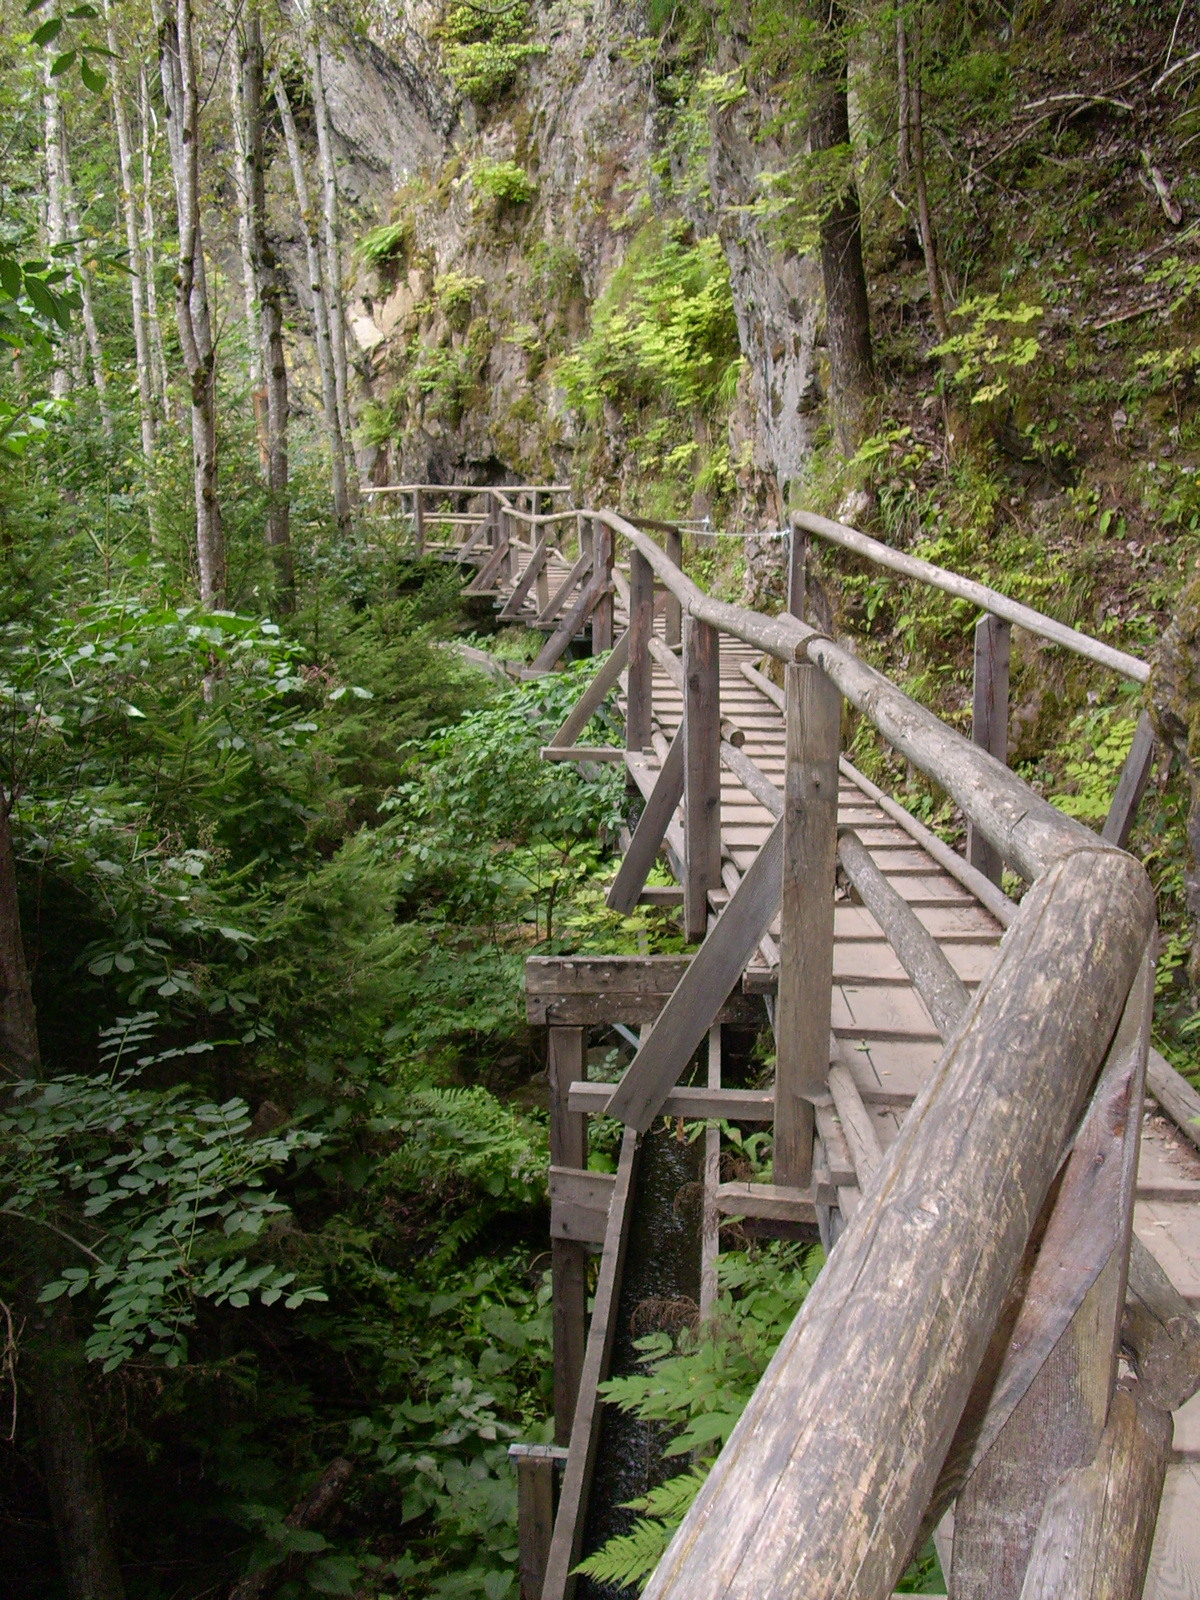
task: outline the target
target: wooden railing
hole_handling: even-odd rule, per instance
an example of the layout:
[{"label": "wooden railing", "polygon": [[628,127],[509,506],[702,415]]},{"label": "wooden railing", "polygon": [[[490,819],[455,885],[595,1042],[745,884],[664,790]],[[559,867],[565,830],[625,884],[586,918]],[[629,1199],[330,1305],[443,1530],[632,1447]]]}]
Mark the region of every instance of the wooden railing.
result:
[{"label": "wooden railing", "polygon": [[[1147,1378],[1170,1321],[1165,1311],[1132,1337],[1144,1381],[1116,1389],[1118,1339],[1130,1262],[1134,1177],[1152,1006],[1155,899],[1141,864],[1037,795],[990,750],[957,734],[842,645],[790,614],[771,618],[706,595],[644,531],[612,511],[584,511],[591,537],[570,580],[575,599],[538,660],[548,667],[591,615],[594,641],[612,654],[544,755],[602,756],[575,744],[592,711],[625,673],[627,767],[647,799],[608,902],[628,909],[664,843],[680,877],[685,928],[700,948],[666,974],[649,961],[579,981],[587,960],[527,964],[529,1018],[551,1023],[551,1192],[555,1205],[555,1395],[563,1478],[552,1534],[537,1561],[542,1600],[572,1593],[597,1442],[598,1387],[608,1368],[641,1136],[659,1113],[769,1117],[776,1133],[770,1214],[842,1222],[828,1261],[649,1584],[649,1600],[771,1595],[885,1600],[919,1543],[956,1499],[954,1578],[961,1597],[1140,1594],[1170,1440],[1171,1392]],[[1031,886],[1015,909],[977,869],[957,858],[957,873],[1008,928],[992,966],[972,996],[852,834],[838,835],[839,736],[844,699],[962,809],[977,837]],[[839,859],[930,1012],[945,1048],[888,1151],[881,1151],[853,1078],[831,1050],[834,877]],[[754,765],[720,715],[719,635],[741,640],[783,663],[787,774],[781,791]],[[757,949],[777,968],[775,1085],[767,1109],[720,1088],[719,1026]],[[777,820],[744,876],[721,857],[720,767],[727,766]],[[584,1023],[653,1021],[617,1086],[583,1084]],[[585,1116],[603,1113],[626,1124],[616,1178],[586,1173]],[[683,718],[670,745],[652,729],[654,663],[682,690]],[[629,552],[628,629],[611,641],[616,543]],[[657,587],[680,610],[682,660],[653,633]],[[589,1241],[602,1247],[591,1323],[583,1339],[585,1276],[577,1252]],[[681,1092],[678,1078],[708,1036],[710,1087]],[[834,1174],[824,1133],[836,1111],[853,1166]],[[538,525],[505,497],[501,508],[513,524]],[[999,595],[969,597],[1003,619]],[[728,894],[710,928],[709,895]]]}]

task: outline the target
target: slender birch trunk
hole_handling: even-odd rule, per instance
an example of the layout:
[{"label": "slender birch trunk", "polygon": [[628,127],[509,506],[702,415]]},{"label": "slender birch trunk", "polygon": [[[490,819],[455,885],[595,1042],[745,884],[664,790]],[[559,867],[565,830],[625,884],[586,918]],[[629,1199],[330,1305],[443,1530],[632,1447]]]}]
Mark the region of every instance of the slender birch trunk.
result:
[{"label": "slender birch trunk", "polygon": [[288,384],[282,334],[282,307],[277,264],[267,238],[266,223],[262,114],[263,84],[263,43],[257,10],[251,9],[246,14],[241,61],[242,101],[245,117],[245,140],[249,233],[255,280],[258,288],[267,400],[267,478],[270,495],[264,536],[275,566],[280,610],[287,614],[294,608],[294,575],[289,526],[288,461]]},{"label": "slender birch trunk", "polygon": [[142,448],[146,479],[146,499],[152,540],[156,538],[153,498],[153,476],[156,436],[150,350],[146,321],[143,268],[133,171],[132,137],[121,82],[116,67],[119,56],[110,0],[105,0],[107,43],[111,61],[110,80],[114,122],[116,128],[128,262]]},{"label": "slender birch trunk", "polygon": [[331,351],[334,368],[339,421],[348,471],[348,490],[352,501],[357,502],[357,472],[354,461],[348,397],[348,367],[341,265],[341,239],[338,190],[332,140],[332,131],[324,89],[320,38],[314,7],[307,26],[307,52],[322,179],[322,227]]},{"label": "slender birch trunk", "polygon": [[[43,98],[45,155],[47,178],[47,237],[51,255],[65,243],[66,235],[61,165],[62,151],[60,134],[61,110],[57,80],[51,77],[53,51],[46,49],[44,61],[44,91]],[[62,400],[70,393],[71,381],[63,340],[55,339],[55,363],[51,377],[51,397]]]},{"label": "slender birch trunk", "polygon": [[240,26],[236,31],[239,48],[230,50],[230,97],[234,147],[232,174],[237,203],[239,252],[241,259],[248,353],[248,375],[260,466],[265,479],[269,472],[269,457],[266,390],[264,386],[262,337],[260,323],[261,288],[258,282],[251,237],[250,192],[243,76],[245,46]]},{"label": "slender birch trunk", "polygon": [[898,144],[897,157],[898,177],[901,185],[907,180],[910,164],[910,121],[909,84],[905,27],[903,8],[898,6],[895,17],[898,96]]},{"label": "slender birch trunk", "polygon": [[181,350],[189,382],[193,444],[197,550],[202,604],[211,608],[224,605],[226,572],[217,478],[215,361],[206,278],[199,200],[199,98],[190,0],[176,0],[175,15],[162,11],[161,0],[155,0],[161,70],[168,117],[168,137],[177,198],[179,253],[176,286],[176,314]]},{"label": "slender birch trunk", "polygon": [[139,57],[139,105],[141,120],[142,205],[146,302],[151,362],[152,381],[164,421],[169,424],[172,419],[161,324],[158,307],[155,250],[155,224],[153,202],[153,153],[156,140],[151,136],[155,123],[144,60]]},{"label": "slender birch trunk", "polygon": [[69,150],[64,119],[60,115],[61,165],[61,178],[64,213],[73,243],[73,254],[77,272],[81,299],[81,312],[90,359],[99,412],[106,441],[111,444],[114,437],[112,414],[107,402],[107,383],[103,368],[103,351],[93,305],[90,276],[85,267],[81,221],[76,204],[70,173]]},{"label": "slender birch trunk", "polygon": [[313,309],[314,327],[321,381],[325,427],[330,453],[335,515],[340,527],[347,527],[350,515],[346,481],[344,450],[338,413],[336,387],[330,342],[328,317],[321,264],[318,228],[311,204],[300,143],[286,90],[280,78],[275,77],[274,94],[281,116],[306,243]]},{"label": "slender birch trunk", "polygon": [[933,317],[940,341],[946,340],[950,333],[943,297],[935,236],[933,232],[927,193],[923,140],[921,34],[920,17],[913,22],[910,34],[910,59],[912,75],[909,94],[911,157],[916,186],[920,229]]}]

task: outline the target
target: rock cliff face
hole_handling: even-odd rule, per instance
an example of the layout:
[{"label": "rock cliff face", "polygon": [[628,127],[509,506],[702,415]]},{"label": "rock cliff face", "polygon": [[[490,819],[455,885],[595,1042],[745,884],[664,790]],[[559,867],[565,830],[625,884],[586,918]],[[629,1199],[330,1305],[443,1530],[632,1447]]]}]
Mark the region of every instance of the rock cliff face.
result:
[{"label": "rock cliff face", "polygon": [[[364,223],[397,221],[400,237],[391,255],[353,270],[350,315],[361,377],[361,430],[379,478],[474,482],[533,476],[617,491],[634,469],[639,447],[618,416],[605,414],[603,441],[581,450],[580,423],[555,380],[555,363],[587,327],[588,311],[645,221],[673,203],[656,174],[661,120],[634,10],[602,0],[593,9],[550,7],[531,16],[530,36],[545,52],[525,64],[508,92],[481,109],[454,91],[441,66],[432,13],[378,27],[366,38],[346,36],[325,52],[325,77],[347,199]],[[745,210],[774,152],[755,135],[767,109],[747,99],[712,118],[708,157],[708,200],[690,219],[697,232],[718,231],[727,262],[744,367],[727,423],[746,522],[774,524],[811,445],[820,397],[816,350],[820,321],[820,268],[812,259],[780,254]],[[527,194],[501,180],[515,172],[523,178]],[[298,295],[306,299],[301,273],[294,272]]]}]

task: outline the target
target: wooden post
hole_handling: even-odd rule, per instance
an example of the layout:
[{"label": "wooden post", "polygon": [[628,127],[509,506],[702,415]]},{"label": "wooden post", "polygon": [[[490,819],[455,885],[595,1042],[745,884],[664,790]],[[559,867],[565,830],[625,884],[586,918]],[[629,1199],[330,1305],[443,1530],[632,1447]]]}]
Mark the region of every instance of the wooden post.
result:
[{"label": "wooden post", "polygon": [[[613,595],[611,589],[598,600],[592,615],[592,654],[597,655],[611,650],[613,642]],[[594,560],[593,565],[594,579],[611,584],[614,554],[612,531],[599,519],[594,519],[592,537]]]},{"label": "wooden post", "polygon": [[809,534],[804,530],[793,526],[790,533],[787,596],[787,612],[803,622],[806,591],[806,570],[809,545]]},{"label": "wooden post", "polygon": [[804,1187],[810,1183],[813,1145],[813,1096],[828,1092],[833,950],[839,741],[842,699],[835,686],[816,665],[802,664],[786,667],[786,749],[784,851],[781,909],[781,959],[776,1016],[776,1099],[773,1167],[775,1183]]},{"label": "wooden post", "polygon": [[684,632],[684,785],[686,850],[684,932],[689,943],[704,939],[707,928],[709,890],[721,887],[719,634],[715,628],[688,616]]},{"label": "wooden post", "polygon": [[[665,615],[665,635],[666,643],[673,648],[681,644],[681,606],[678,598],[671,594],[668,599]],[[682,536],[678,530],[672,529],[665,533],[665,553],[672,564],[681,569],[683,565]]]},{"label": "wooden post", "polygon": [[[719,1251],[719,1216],[716,1203],[720,1177],[720,1130],[718,1124],[710,1123],[705,1132],[705,1154],[703,1194],[701,1252],[700,1316],[702,1321],[710,1316],[717,1299],[717,1259]],[[721,1087],[721,1025],[718,1021],[709,1029],[708,1042],[707,1088],[719,1091]]]},{"label": "wooden post", "polygon": [[593,532],[591,519],[580,515],[577,519],[579,546],[579,552],[581,559],[585,554],[590,556],[593,548]]},{"label": "wooden post", "polygon": [[414,554],[418,559],[423,556],[425,539],[423,493],[421,487],[416,487],[413,492],[413,520]]},{"label": "wooden post", "polygon": [[[1007,764],[1008,702],[1011,625],[995,615],[985,614],[979,618],[975,629],[973,699],[973,743],[986,749],[1003,764]],[[997,886],[1001,884],[1002,862],[997,852],[978,835],[968,822],[967,860]]]},{"label": "wooden post", "polygon": [[1129,753],[1124,764],[1101,836],[1105,840],[1122,848],[1126,847],[1139,804],[1152,770],[1155,751],[1155,739],[1148,712],[1142,711],[1137,724]]},{"label": "wooden post", "polygon": [[[553,1383],[556,1444],[565,1445],[569,1443],[583,1363],[586,1338],[586,1246],[566,1240],[553,1239],[552,1252]],[[553,1027],[549,1030],[548,1073],[550,1095],[549,1154],[552,1165],[587,1168],[586,1116],[568,1111],[569,1085],[586,1077],[586,1030],[579,1027]]]},{"label": "wooden post", "polygon": [[653,569],[642,554],[634,548],[630,555],[629,646],[625,749],[640,751],[650,746],[653,713],[652,664],[649,648],[653,627]]},{"label": "wooden post", "polygon": [[565,1456],[565,1450],[552,1446],[517,1444],[509,1446],[508,1455],[516,1464],[518,1493],[519,1600],[541,1600],[554,1520],[554,1480],[556,1468]]}]

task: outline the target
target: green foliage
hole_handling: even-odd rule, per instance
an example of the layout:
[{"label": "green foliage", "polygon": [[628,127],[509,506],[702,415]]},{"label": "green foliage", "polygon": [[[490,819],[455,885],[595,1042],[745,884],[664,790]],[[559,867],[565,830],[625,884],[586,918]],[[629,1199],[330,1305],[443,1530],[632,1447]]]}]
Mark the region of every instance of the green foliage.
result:
[{"label": "green foliage", "polygon": [[972,389],[971,404],[978,405],[995,400],[1008,391],[1010,373],[1028,367],[1039,355],[1041,349],[1037,335],[1021,337],[1014,333],[1005,344],[1002,329],[1011,326],[1023,326],[1044,314],[1042,306],[1021,304],[1010,309],[1003,307],[998,294],[986,294],[963,301],[952,314],[964,323],[963,330],[935,347],[930,354],[952,358],[952,377],[955,384]]},{"label": "green foliage", "polygon": [[1117,705],[1086,710],[1072,719],[1067,736],[1058,753],[1064,764],[1063,775],[1069,792],[1054,794],[1055,803],[1061,811],[1094,825],[1102,824],[1108,813],[1119,776],[1132,744],[1138,713]]},{"label": "green foliage", "polygon": [[536,193],[537,185],[521,165],[511,160],[498,161],[480,160],[471,167],[472,183],[477,194],[486,198],[496,204],[516,206],[525,203]]},{"label": "green foliage", "polygon": [[411,244],[412,224],[410,219],[404,218],[375,228],[360,238],[355,247],[356,253],[363,262],[370,266],[378,266],[406,253]]},{"label": "green foliage", "polygon": [[450,4],[439,26],[445,70],[457,90],[481,105],[493,101],[510,87],[523,64],[546,53],[546,46],[526,39],[531,13],[526,0],[509,0],[490,9],[472,4]]}]

